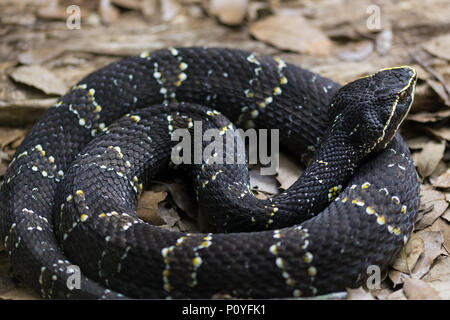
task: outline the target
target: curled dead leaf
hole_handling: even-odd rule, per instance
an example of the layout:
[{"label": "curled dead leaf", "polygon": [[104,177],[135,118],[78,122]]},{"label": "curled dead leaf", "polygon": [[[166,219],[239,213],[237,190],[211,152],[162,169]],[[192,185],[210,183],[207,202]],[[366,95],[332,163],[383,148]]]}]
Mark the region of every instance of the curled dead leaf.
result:
[{"label": "curled dead leaf", "polygon": [[274,195],[279,193],[278,187],[278,183],[275,177],[266,175],[261,175],[259,169],[254,169],[249,171],[250,183],[251,188],[265,193],[270,195]]},{"label": "curled dead leaf", "polygon": [[438,188],[450,188],[450,167],[448,170],[436,178],[433,182],[433,186],[437,187]]},{"label": "curled dead leaf", "polygon": [[450,204],[446,201],[445,194],[437,190],[433,189],[428,185],[421,185],[420,191],[421,205],[424,209],[423,210],[423,214],[419,215],[417,218],[415,226],[416,230],[420,230],[425,228],[429,226],[441,216],[445,211]]},{"label": "curled dead leaf", "polygon": [[266,18],[253,23],[250,27],[250,33],[257,39],[268,43],[276,47],[281,49],[304,53],[317,56],[327,56],[331,54],[332,43],[324,33],[319,29],[313,26],[305,19],[301,16],[297,15],[284,15],[280,14],[272,16]]},{"label": "curled dead leaf", "polygon": [[158,204],[166,198],[167,194],[166,192],[160,192],[144,191],[139,201],[137,209],[137,213],[138,217],[147,222],[154,225],[162,225],[166,223],[165,221],[159,214]]},{"label": "curled dead leaf", "polygon": [[412,279],[405,279],[403,289],[406,297],[411,300],[434,300],[438,299],[438,300],[442,299],[439,294],[437,290],[436,290],[424,281],[423,280],[411,278]]},{"label": "curled dead leaf", "polygon": [[280,184],[280,188],[285,190],[289,188],[294,182],[298,180],[303,171],[298,163],[291,158],[287,156],[280,152],[279,159],[279,166],[276,178]]},{"label": "curled dead leaf", "polygon": [[428,272],[435,259],[442,253],[442,249],[443,237],[440,231],[432,231],[424,230],[417,233],[416,234],[421,237],[424,243],[424,249],[415,266],[414,267],[412,274],[413,277],[418,279]]},{"label": "curled dead leaf", "polygon": [[362,288],[360,287],[361,288],[353,289],[347,288],[346,291],[347,291],[347,295],[346,300],[375,300],[371,293],[367,292]]},{"label": "curled dead leaf", "polygon": [[394,262],[392,266],[395,269],[401,272],[406,274],[410,274],[411,270],[413,269],[417,262],[424,249],[424,243],[423,239],[419,236],[417,234],[413,233],[405,246],[402,250],[397,258]]},{"label": "curled dead leaf", "polygon": [[424,276],[423,280],[436,290],[443,299],[450,300],[450,257],[443,257],[437,261],[432,267],[428,273]]},{"label": "curled dead leaf", "polygon": [[230,25],[239,25],[244,19],[246,15],[247,11],[248,4],[248,0],[210,0],[209,5],[209,12],[218,18],[220,22]]},{"label": "curled dead leaf", "polygon": [[446,34],[433,38],[424,44],[423,46],[427,51],[436,56],[443,58],[447,60],[450,60],[450,34]]},{"label": "curled dead leaf", "polygon": [[15,81],[34,87],[42,91],[47,94],[51,94],[62,95],[67,91],[68,87],[63,80],[59,78],[49,70],[43,67],[36,65],[31,65],[29,66],[22,66],[15,69],[10,75]]},{"label": "curled dead leaf", "polygon": [[431,140],[426,143],[421,151],[412,155],[413,159],[417,167],[419,172],[422,177],[428,177],[434,171],[437,166],[439,162],[443,157],[445,149],[445,139],[438,142]]}]

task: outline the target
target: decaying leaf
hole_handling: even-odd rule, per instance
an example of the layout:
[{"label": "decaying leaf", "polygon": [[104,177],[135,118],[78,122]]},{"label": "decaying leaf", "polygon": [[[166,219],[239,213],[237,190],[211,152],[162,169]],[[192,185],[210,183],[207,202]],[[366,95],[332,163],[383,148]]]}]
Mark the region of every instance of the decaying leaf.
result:
[{"label": "decaying leaf", "polygon": [[427,82],[428,84],[433,90],[442,100],[447,106],[450,106],[450,100],[447,92],[442,83],[432,79],[428,79]]},{"label": "decaying leaf", "polygon": [[407,300],[407,299],[403,291],[403,289],[400,289],[392,293],[386,297],[386,300]]},{"label": "decaying leaf", "polygon": [[433,112],[421,112],[410,114],[407,117],[408,120],[411,120],[422,123],[433,123],[447,118],[450,117],[450,110],[441,110],[443,111]]},{"label": "decaying leaf", "polygon": [[449,205],[450,204],[446,201],[445,194],[437,190],[422,185],[420,189],[421,207],[424,207],[424,214],[418,217],[415,226],[417,230],[423,229],[431,225],[438,218],[443,214]]},{"label": "decaying leaf", "polygon": [[278,187],[278,183],[275,177],[267,175],[261,175],[259,169],[253,169],[249,171],[250,181],[250,185],[252,189],[256,189],[257,191],[261,191],[270,195],[274,195],[279,193]]},{"label": "decaying leaf", "polygon": [[276,178],[280,184],[280,188],[284,190],[288,189],[294,182],[298,180],[303,171],[298,163],[294,161],[291,157],[287,156],[280,152],[279,157],[279,166]]},{"label": "decaying leaf", "polygon": [[447,209],[446,212],[443,213],[441,217],[447,221],[450,222],[450,209]]},{"label": "decaying leaf", "polygon": [[437,291],[423,280],[411,278],[412,279],[405,279],[403,289],[405,295],[408,299],[413,300],[431,300],[442,299]]},{"label": "decaying leaf", "polygon": [[434,170],[442,158],[444,154],[445,148],[445,139],[438,142],[431,140],[423,147],[422,151],[413,154],[413,159],[417,167],[419,172],[422,177],[428,177]]},{"label": "decaying leaf", "polygon": [[450,167],[447,171],[440,175],[432,182],[434,187],[441,188],[450,188]]},{"label": "decaying leaf", "polygon": [[445,59],[450,60],[450,34],[446,34],[433,38],[429,41],[424,44],[423,47],[429,52],[434,55]]},{"label": "decaying leaf", "polygon": [[346,291],[347,291],[347,295],[346,300],[375,300],[371,293],[367,292],[362,288],[361,287],[356,289],[351,289],[347,288]]},{"label": "decaying leaf", "polygon": [[209,12],[213,15],[217,17],[222,23],[230,25],[239,25],[244,19],[246,15],[247,11],[248,4],[248,0],[211,0],[209,3]]},{"label": "decaying leaf", "polygon": [[389,278],[392,282],[393,288],[395,288],[399,285],[403,283],[403,279],[405,278],[409,278],[410,276],[407,274],[393,269],[389,271],[388,276]]},{"label": "decaying leaf", "polygon": [[[442,244],[446,251],[449,256],[450,254],[450,225],[446,220],[442,218],[438,218],[428,230],[437,231],[441,233],[443,237],[443,242]],[[446,212],[450,212],[450,208],[449,210],[448,208]]]},{"label": "decaying leaf", "polygon": [[424,276],[423,280],[436,290],[443,299],[450,300],[450,257],[443,257],[437,261],[432,267],[428,273]]},{"label": "decaying leaf", "polygon": [[44,62],[52,59],[63,53],[65,49],[63,45],[58,47],[53,47],[49,48],[49,47],[35,49],[33,50],[29,50],[18,55],[18,59],[20,63],[25,64],[40,64]]},{"label": "decaying leaf", "polygon": [[256,38],[271,44],[281,49],[321,56],[328,56],[331,52],[332,44],[325,34],[317,28],[313,26],[301,16],[297,15],[274,15],[251,24],[250,29],[250,33]]},{"label": "decaying leaf", "polygon": [[5,146],[10,144],[15,141],[24,136],[26,131],[22,129],[2,128],[0,128],[0,149],[1,149]]},{"label": "decaying leaf", "polygon": [[172,199],[174,200],[175,204],[189,216],[194,219],[197,216],[196,203],[191,191],[186,184],[178,183],[171,183],[166,185],[167,187]]},{"label": "decaying leaf", "polygon": [[424,242],[422,238],[416,234],[412,233],[411,237],[397,258],[394,262],[392,266],[395,269],[401,272],[406,274],[410,274],[417,262],[424,249]]},{"label": "decaying leaf", "polygon": [[425,274],[427,273],[436,258],[442,253],[442,249],[443,237],[440,231],[432,231],[424,230],[417,233],[416,234],[422,238],[424,243],[424,249],[415,266],[412,272],[412,277],[419,279]]},{"label": "decaying leaf", "polygon": [[120,13],[118,9],[112,5],[111,4],[109,0],[101,0],[100,2],[99,9],[99,13],[103,23],[108,24],[106,25],[112,24],[118,20]]},{"label": "decaying leaf", "polygon": [[345,49],[342,49],[337,52],[337,56],[341,59],[345,61],[360,61],[364,60],[372,53],[374,49],[374,45],[372,41],[362,41],[357,43],[356,43],[346,47]]},{"label": "decaying leaf", "polygon": [[166,198],[167,194],[166,192],[162,192],[144,191],[138,203],[137,212],[138,217],[145,221],[154,225],[162,225],[166,223],[160,216],[159,213],[158,204]]},{"label": "decaying leaf", "polygon": [[388,53],[392,46],[393,34],[392,30],[390,28],[386,28],[376,36],[376,51],[382,55],[384,55]]},{"label": "decaying leaf", "polygon": [[37,65],[31,65],[29,66],[23,66],[19,67],[13,71],[10,75],[15,81],[34,87],[42,91],[47,94],[51,94],[62,95],[67,91],[68,87],[63,80],[59,78],[47,69]]}]

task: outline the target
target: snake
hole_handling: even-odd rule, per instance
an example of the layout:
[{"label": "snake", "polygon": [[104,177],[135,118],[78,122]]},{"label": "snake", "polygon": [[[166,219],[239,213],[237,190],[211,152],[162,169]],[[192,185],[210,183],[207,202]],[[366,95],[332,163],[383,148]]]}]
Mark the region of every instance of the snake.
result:
[{"label": "snake", "polygon": [[[73,299],[166,298],[210,298],[219,293],[245,298],[309,297],[366,285],[374,267],[383,275],[411,235],[419,203],[418,176],[408,148],[397,130],[412,106],[417,75],[415,70],[408,66],[385,68],[343,86],[318,74],[286,62],[280,58],[236,49],[208,47],[182,47],[150,51],[116,61],[88,75],[50,107],[26,135],[9,164],[0,189],[0,234],[15,274],[44,298]],[[257,199],[249,183],[248,160],[232,165],[209,160],[242,155],[238,148],[220,149],[198,162],[174,165],[173,151],[181,144],[176,132],[194,133],[198,124],[202,135],[212,128],[219,136],[234,133],[239,129],[277,131],[279,146],[308,167],[291,187],[266,199]],[[200,210],[214,229],[211,233],[173,231],[149,224],[137,216],[136,207],[142,193],[155,177],[166,175],[170,169],[188,175]],[[185,141],[194,148],[207,146],[206,140],[199,143]],[[234,134],[234,141],[243,140]]]}]

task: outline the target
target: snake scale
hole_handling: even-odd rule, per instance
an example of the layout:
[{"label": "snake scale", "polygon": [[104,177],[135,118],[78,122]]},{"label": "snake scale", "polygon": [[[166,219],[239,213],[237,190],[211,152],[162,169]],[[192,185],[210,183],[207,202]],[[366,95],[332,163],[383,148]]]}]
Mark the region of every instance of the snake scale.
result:
[{"label": "snake scale", "polygon": [[[375,265],[383,271],[403,246],[411,232],[418,206],[418,178],[408,150],[397,130],[413,102],[416,73],[411,67],[389,68],[342,86],[328,79],[279,59],[239,50],[207,47],[161,50],[123,59],[93,72],[77,84],[41,117],[18,148],[5,175],[0,192],[0,233],[16,274],[45,298],[208,298],[218,293],[251,298],[311,296],[362,285],[368,277],[368,266]],[[280,146],[309,165],[296,183],[281,194],[265,200],[256,199],[249,187],[247,165],[221,165],[204,163],[186,165],[201,209],[219,232],[206,234],[173,232],[145,223],[135,215],[136,204],[146,184],[169,167],[174,141],[170,138],[177,128],[192,130],[194,121],[202,121],[205,129],[216,128],[221,132],[231,131],[235,126],[279,129]],[[79,267],[79,286],[69,289],[68,284],[76,273],[75,265]]]}]

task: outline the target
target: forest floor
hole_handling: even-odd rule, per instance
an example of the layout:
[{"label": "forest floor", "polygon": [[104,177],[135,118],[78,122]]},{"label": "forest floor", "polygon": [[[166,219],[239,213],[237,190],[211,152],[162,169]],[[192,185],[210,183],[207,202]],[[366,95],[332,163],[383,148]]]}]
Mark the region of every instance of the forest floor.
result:
[{"label": "forest floor", "polygon": [[[450,299],[450,65],[450,5],[447,0],[367,1],[338,0],[334,1],[282,0],[263,1],[151,0],[121,0],[101,1],[75,0],[66,1],[34,0],[12,1],[0,0],[0,182],[16,149],[29,129],[50,106],[73,85],[91,72],[124,56],[139,54],[143,51],[180,46],[217,46],[243,49],[277,56],[343,84],[384,67],[410,65],[418,71],[418,80],[413,107],[401,131],[411,151],[421,182],[421,202],[414,233],[377,289],[360,288],[334,297],[353,299]],[[171,230],[192,231],[202,230],[192,217],[197,214],[185,181],[174,179],[159,183],[144,193],[139,203],[139,216],[149,222]],[[282,154],[278,175],[271,177],[259,176],[257,170],[252,170],[251,186],[258,196],[274,195],[287,188],[303,171],[289,156]],[[14,275],[4,248],[0,245],[0,299],[39,299],[38,295],[25,287]],[[66,11],[72,4],[81,9],[80,28],[77,28],[76,7]]]}]

